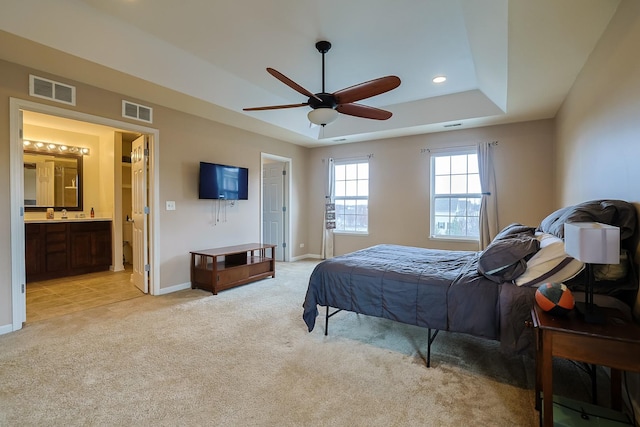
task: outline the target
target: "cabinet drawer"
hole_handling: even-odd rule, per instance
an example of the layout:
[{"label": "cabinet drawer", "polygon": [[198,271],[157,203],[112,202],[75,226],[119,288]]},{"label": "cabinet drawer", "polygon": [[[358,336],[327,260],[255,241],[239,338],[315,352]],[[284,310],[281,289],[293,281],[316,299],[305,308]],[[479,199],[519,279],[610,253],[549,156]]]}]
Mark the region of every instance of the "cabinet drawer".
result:
[{"label": "cabinet drawer", "polygon": [[63,243],[66,242],[66,237],[67,237],[66,233],[52,233],[48,232],[46,235],[46,241],[48,245],[59,243]]},{"label": "cabinet drawer", "polygon": [[241,267],[226,269],[218,272],[218,283],[225,284],[247,279],[250,275],[248,270],[245,265]]},{"label": "cabinet drawer", "polygon": [[106,231],[110,232],[111,228],[111,222],[107,221],[93,221],[89,222],[71,223],[70,225],[70,229],[72,233],[77,232],[87,232],[102,231]]},{"label": "cabinet drawer", "polygon": [[49,243],[48,241],[46,248],[45,247],[47,255],[48,254],[52,253],[65,252],[67,247],[66,242],[62,241],[64,242],[53,243]]},{"label": "cabinet drawer", "polygon": [[56,224],[46,224],[46,232],[47,234],[52,233],[66,233],[67,228],[67,224],[65,223],[58,223]]},{"label": "cabinet drawer", "polygon": [[32,237],[37,237],[42,232],[44,227],[39,224],[36,223],[32,224],[28,223],[26,224],[25,225],[25,235],[27,238]]},{"label": "cabinet drawer", "polygon": [[250,276],[252,276],[264,273],[271,271],[270,264],[270,262],[260,262],[262,263],[252,264],[247,266],[248,274]]}]

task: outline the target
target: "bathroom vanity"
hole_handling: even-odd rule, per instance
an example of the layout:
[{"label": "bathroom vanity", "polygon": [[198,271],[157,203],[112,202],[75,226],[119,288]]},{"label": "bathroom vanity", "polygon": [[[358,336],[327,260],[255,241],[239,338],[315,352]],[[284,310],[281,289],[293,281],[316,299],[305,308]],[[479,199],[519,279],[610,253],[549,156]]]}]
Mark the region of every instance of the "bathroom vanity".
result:
[{"label": "bathroom vanity", "polygon": [[26,279],[29,282],[109,270],[112,263],[112,223],[110,219],[78,218],[80,219],[25,220],[25,257]]}]

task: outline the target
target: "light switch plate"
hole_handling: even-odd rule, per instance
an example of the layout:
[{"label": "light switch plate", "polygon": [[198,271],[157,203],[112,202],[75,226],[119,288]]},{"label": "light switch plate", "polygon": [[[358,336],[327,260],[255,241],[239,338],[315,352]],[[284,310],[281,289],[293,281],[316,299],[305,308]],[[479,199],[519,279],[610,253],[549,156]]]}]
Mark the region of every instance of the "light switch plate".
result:
[{"label": "light switch plate", "polygon": [[166,201],[166,210],[168,211],[172,210],[176,210],[176,206],[175,201]]}]

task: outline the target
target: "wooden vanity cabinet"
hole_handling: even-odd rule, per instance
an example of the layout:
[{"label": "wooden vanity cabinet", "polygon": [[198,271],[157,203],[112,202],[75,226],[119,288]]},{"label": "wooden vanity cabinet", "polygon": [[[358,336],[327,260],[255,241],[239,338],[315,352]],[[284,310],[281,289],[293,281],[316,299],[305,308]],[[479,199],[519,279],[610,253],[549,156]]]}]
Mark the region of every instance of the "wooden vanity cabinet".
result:
[{"label": "wooden vanity cabinet", "polygon": [[37,277],[46,273],[46,254],[45,249],[46,245],[45,232],[45,225],[36,223],[32,224],[26,224],[25,231],[25,263],[27,282],[30,277]]},{"label": "wooden vanity cabinet", "polygon": [[57,273],[64,274],[68,269],[68,251],[67,224],[63,223],[58,223],[56,224],[45,224],[45,245],[44,245],[46,265],[45,271],[48,273]]},{"label": "wooden vanity cabinet", "polygon": [[25,223],[25,265],[27,282],[109,270],[112,260],[111,256],[112,252],[111,221],[89,221],[85,222],[27,223]]},{"label": "wooden vanity cabinet", "polygon": [[70,261],[72,270],[83,269],[87,268],[91,269],[106,265],[108,267],[111,263],[111,224],[108,222],[91,222],[87,223],[70,223],[70,246],[71,252]]}]

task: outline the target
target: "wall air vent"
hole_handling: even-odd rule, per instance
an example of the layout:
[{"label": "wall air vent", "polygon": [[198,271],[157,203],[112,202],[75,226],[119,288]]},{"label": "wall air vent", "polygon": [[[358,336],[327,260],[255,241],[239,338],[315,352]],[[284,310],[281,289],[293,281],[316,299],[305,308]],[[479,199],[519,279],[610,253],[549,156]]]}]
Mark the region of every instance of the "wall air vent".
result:
[{"label": "wall air vent", "polygon": [[152,123],[152,117],[153,109],[150,107],[134,103],[129,101],[123,100],[122,103],[122,117],[129,118],[142,121],[148,123]]},{"label": "wall air vent", "polygon": [[72,86],[44,78],[32,75],[30,75],[29,86],[29,95],[36,97],[43,98],[71,105],[76,105],[76,88]]}]

